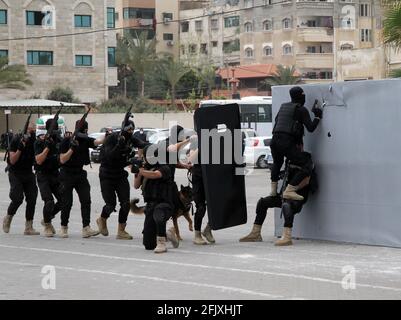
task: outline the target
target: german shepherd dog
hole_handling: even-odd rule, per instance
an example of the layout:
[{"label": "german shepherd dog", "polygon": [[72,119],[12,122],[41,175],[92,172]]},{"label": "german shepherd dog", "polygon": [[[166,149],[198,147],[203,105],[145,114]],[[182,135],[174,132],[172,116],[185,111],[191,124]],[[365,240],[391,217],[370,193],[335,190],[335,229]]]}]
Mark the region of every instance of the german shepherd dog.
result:
[{"label": "german shepherd dog", "polygon": [[[179,192],[179,198],[182,205],[176,212],[172,217],[174,228],[169,229],[174,231],[176,235],[178,240],[182,241],[180,234],[178,225],[177,220],[182,215],[188,222],[190,232],[193,231],[193,220],[192,222],[190,211],[192,207],[193,195],[191,186],[185,186],[181,185],[181,189]],[[145,206],[138,207],[139,199],[135,197],[130,203],[131,212],[135,214],[144,214]]]}]

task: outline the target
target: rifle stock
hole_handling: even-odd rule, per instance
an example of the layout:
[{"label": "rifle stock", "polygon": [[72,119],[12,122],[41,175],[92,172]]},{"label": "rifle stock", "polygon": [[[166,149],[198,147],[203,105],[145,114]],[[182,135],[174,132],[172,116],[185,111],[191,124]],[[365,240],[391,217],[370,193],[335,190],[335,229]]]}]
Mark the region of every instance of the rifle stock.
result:
[{"label": "rifle stock", "polygon": [[132,116],[132,113],[131,113],[133,106],[131,105],[127,111],[125,115],[124,119],[122,123],[120,134],[120,136],[121,136],[123,132],[125,127],[129,120]]},{"label": "rifle stock", "polygon": [[76,127],[72,137],[72,140],[75,140],[76,136],[80,131],[84,124],[89,113],[90,113],[91,107],[89,107],[87,111],[82,117],[79,122],[77,127]]}]

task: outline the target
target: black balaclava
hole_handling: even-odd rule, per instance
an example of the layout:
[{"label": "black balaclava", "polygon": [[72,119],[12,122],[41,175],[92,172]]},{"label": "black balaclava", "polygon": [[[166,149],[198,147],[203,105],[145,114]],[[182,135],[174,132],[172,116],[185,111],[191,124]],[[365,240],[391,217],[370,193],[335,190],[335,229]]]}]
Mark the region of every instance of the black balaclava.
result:
[{"label": "black balaclava", "polygon": [[[50,132],[50,135],[53,137],[58,135],[59,134],[58,129],[59,129],[57,121],[56,124],[54,128],[53,132]],[[49,130],[53,122],[53,119],[48,119],[46,122],[46,130]]]},{"label": "black balaclava", "polygon": [[[80,127],[79,132],[84,133],[86,133],[86,130],[88,130],[88,123],[89,122],[85,121],[81,128]],[[75,125],[75,129],[77,129],[78,128],[80,124],[80,120],[77,120]]]},{"label": "black balaclava", "polygon": [[291,100],[293,103],[297,103],[302,105],[302,106],[304,105],[306,100],[305,95],[305,94],[302,88],[298,86],[291,88],[290,91]]},{"label": "black balaclava", "polygon": [[[135,125],[133,121],[132,120],[128,120],[123,129],[122,135],[128,140],[129,139],[132,137],[132,133],[135,129]],[[130,130],[132,130],[132,132],[127,132]]]}]

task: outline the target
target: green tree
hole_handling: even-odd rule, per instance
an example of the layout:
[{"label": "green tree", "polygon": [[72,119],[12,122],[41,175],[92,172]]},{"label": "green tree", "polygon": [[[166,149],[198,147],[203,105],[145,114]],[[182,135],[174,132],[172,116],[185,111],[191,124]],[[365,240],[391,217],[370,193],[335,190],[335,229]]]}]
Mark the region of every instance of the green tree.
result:
[{"label": "green tree", "polygon": [[[384,43],[390,46],[395,48],[397,51],[401,49],[401,1],[397,0],[389,0],[385,3],[386,9],[384,16],[384,20],[383,37]],[[394,70],[390,72],[390,77],[401,77],[401,69],[397,69],[399,70]]]},{"label": "green tree", "polygon": [[149,40],[148,37],[147,32],[143,32],[138,35],[137,33],[133,38],[130,34],[118,39],[118,45],[117,43],[116,57],[117,65],[123,70],[136,73],[138,80],[138,91],[143,98],[145,94],[145,75],[151,70],[157,59],[156,54],[156,40],[154,39]]},{"label": "green tree", "polygon": [[198,77],[200,78],[199,89],[201,89],[201,87],[206,88],[209,99],[213,98],[212,97],[212,91],[215,86],[216,73],[215,68],[211,65],[205,65],[199,69],[198,72]]},{"label": "green tree", "polygon": [[64,102],[71,103],[75,103],[80,101],[78,99],[74,97],[74,94],[71,88],[67,87],[61,87],[59,86],[54,88],[47,94],[46,99],[51,100]]},{"label": "green tree", "polygon": [[167,80],[170,85],[171,93],[171,103],[172,107],[176,107],[176,89],[177,85],[182,77],[190,71],[190,68],[182,63],[171,56],[166,56],[161,60],[160,69],[165,75]]},{"label": "green tree", "polygon": [[8,65],[8,57],[0,57],[0,88],[8,88],[12,89],[25,90],[27,85],[32,85],[32,81],[29,79],[29,75],[26,70],[25,66],[17,64],[15,65]]},{"label": "green tree", "polygon": [[287,67],[282,65],[278,65],[276,71],[273,75],[273,76],[262,81],[261,82],[262,85],[266,85],[268,87],[279,85],[289,85],[302,83],[302,81],[301,76],[297,75],[296,71],[295,66],[291,66]]}]

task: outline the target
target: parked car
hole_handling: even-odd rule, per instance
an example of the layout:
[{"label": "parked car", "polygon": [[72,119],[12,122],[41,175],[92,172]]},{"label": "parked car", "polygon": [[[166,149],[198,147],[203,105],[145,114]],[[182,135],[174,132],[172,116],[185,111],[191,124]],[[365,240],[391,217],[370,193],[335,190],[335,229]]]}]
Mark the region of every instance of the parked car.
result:
[{"label": "parked car", "polygon": [[250,128],[244,128],[240,130],[242,131],[242,137],[243,139],[247,139],[252,138],[257,136],[257,135],[256,131]]},{"label": "parked car", "polygon": [[251,165],[258,168],[271,168],[273,161],[270,148],[269,146],[272,138],[270,135],[269,137],[263,136],[255,137],[245,139],[245,146],[244,155],[245,161],[247,165]]}]

